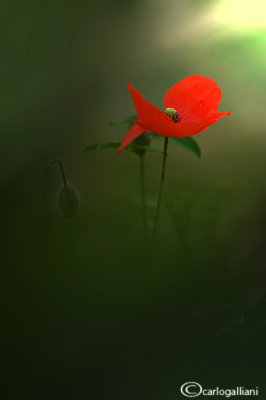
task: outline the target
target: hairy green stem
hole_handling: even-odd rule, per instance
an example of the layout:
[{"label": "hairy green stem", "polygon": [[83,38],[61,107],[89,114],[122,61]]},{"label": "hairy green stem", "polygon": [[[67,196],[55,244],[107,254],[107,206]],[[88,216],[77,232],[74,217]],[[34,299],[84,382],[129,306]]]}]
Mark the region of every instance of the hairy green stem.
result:
[{"label": "hairy green stem", "polygon": [[145,157],[146,156],[142,155],[140,157],[140,172],[141,188],[141,192],[142,212],[142,217],[144,232],[146,236],[148,233],[147,213],[146,210],[146,197],[145,178]]},{"label": "hairy green stem", "polygon": [[154,241],[156,237],[157,233],[160,210],[163,192],[163,188],[164,184],[166,167],[167,150],[168,144],[168,137],[165,137],[164,146],[163,158],[162,165],[161,178],[158,196],[157,203],[156,213],[155,218],[154,228],[152,237],[152,241]]}]

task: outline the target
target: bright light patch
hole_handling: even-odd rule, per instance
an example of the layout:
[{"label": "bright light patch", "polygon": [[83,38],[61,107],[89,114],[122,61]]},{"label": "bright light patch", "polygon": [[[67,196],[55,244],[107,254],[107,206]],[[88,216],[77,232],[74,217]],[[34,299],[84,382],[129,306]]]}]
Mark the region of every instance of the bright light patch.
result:
[{"label": "bright light patch", "polygon": [[266,26],[266,4],[265,0],[222,0],[218,6],[214,8],[212,12],[212,16],[216,22],[241,28],[260,29]]}]

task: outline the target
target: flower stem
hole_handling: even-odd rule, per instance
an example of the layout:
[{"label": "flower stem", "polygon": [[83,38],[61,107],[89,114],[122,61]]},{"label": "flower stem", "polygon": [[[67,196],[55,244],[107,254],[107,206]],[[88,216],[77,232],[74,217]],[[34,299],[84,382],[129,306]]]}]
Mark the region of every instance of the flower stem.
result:
[{"label": "flower stem", "polygon": [[157,233],[159,217],[161,204],[163,191],[164,182],[165,178],[166,164],[167,151],[168,143],[168,137],[165,137],[164,146],[163,158],[162,165],[161,178],[158,196],[157,202],[157,206],[155,220],[153,233],[152,240],[153,241],[155,240]]},{"label": "flower stem", "polygon": [[145,157],[146,156],[142,155],[140,157],[140,173],[141,187],[141,191],[142,211],[142,217],[144,232],[146,236],[148,232],[147,216],[146,207],[146,197],[145,178]]}]

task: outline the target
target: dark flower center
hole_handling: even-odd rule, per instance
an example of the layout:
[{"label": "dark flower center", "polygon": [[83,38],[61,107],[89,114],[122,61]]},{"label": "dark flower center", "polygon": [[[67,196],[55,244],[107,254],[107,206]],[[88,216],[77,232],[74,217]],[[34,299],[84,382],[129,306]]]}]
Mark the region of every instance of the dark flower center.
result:
[{"label": "dark flower center", "polygon": [[164,113],[167,115],[176,123],[181,121],[181,117],[179,116],[177,111],[173,108],[166,108],[165,110],[164,108]]}]

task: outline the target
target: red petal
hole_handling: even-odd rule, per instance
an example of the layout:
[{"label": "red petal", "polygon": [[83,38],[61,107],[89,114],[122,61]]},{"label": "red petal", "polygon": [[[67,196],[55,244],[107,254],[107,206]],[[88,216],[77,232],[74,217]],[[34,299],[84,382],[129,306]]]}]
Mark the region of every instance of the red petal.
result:
[{"label": "red petal", "polygon": [[123,149],[127,146],[134,140],[144,132],[147,130],[144,128],[143,128],[135,123],[129,130],[124,137],[120,146],[117,152],[120,153],[122,149]]},{"label": "red petal", "polygon": [[127,82],[131,95],[134,105],[140,120],[145,121],[152,121],[158,123],[165,123],[169,122],[170,118],[167,115],[145,99],[144,98],[140,92],[135,89],[133,85],[129,82]]},{"label": "red petal", "polygon": [[195,121],[205,119],[214,114],[217,110],[222,97],[221,90],[213,79],[197,75],[191,75],[180,81],[167,91],[164,98],[164,107],[166,108],[170,107],[176,109],[184,122]]},{"label": "red petal", "polygon": [[211,116],[207,119],[202,121],[186,122],[182,122],[171,124],[161,124],[150,122],[137,121],[136,123],[140,126],[146,130],[151,130],[156,133],[163,136],[176,137],[181,137],[190,136],[194,135],[207,128],[211,125],[215,123],[220,118],[225,115],[230,115],[230,112],[219,112],[221,113],[216,113]]}]

